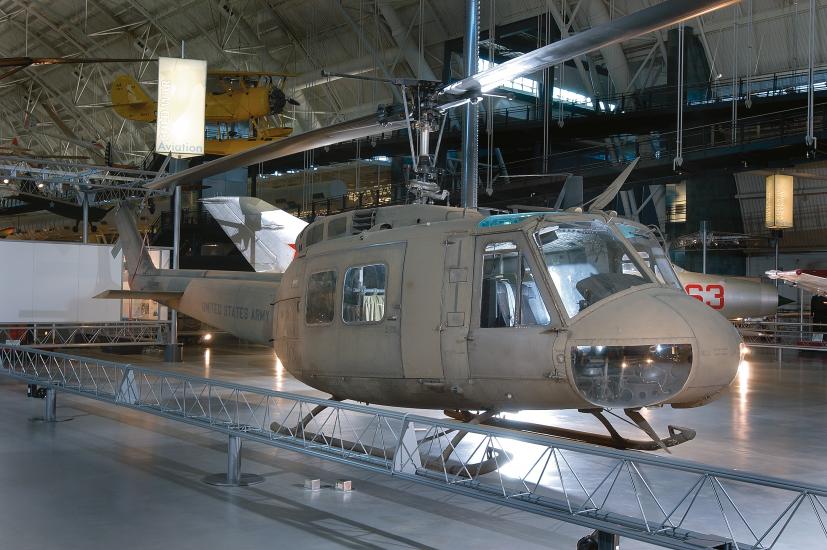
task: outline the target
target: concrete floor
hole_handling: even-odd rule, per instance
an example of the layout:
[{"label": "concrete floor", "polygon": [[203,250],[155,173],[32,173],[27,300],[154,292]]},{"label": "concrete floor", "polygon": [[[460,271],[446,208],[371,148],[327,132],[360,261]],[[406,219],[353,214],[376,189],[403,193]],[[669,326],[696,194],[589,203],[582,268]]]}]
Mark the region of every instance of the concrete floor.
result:
[{"label": "concrete floor", "polygon": [[[200,481],[205,475],[225,470],[226,439],[219,434],[81,398],[59,394],[58,419],[72,420],[49,425],[28,420],[41,414],[42,401],[25,398],[25,385],[0,377],[0,489],[0,548],[65,550],[113,547],[125,550],[165,545],[181,549],[246,548],[574,548],[584,529],[351,468],[251,443],[244,448],[244,470],[265,476],[266,483],[246,488],[215,488]],[[673,450],[677,457],[821,484],[827,479],[827,440],[822,420],[827,414],[827,354],[787,352],[779,364],[775,352],[754,351],[726,396],[700,409],[682,411],[666,408],[646,413],[657,430],[664,431],[666,424],[687,425],[699,431],[696,440]],[[101,357],[309,395],[323,395],[297,381],[279,367],[270,349],[227,342],[206,348],[188,347],[183,364],[161,364],[158,354]],[[594,422],[578,412],[527,413],[531,419],[596,430]],[[338,479],[353,479],[354,491],[346,495],[329,487]],[[323,489],[315,493],[302,488],[305,478],[322,478]],[[627,540],[624,549],[645,547]]]}]

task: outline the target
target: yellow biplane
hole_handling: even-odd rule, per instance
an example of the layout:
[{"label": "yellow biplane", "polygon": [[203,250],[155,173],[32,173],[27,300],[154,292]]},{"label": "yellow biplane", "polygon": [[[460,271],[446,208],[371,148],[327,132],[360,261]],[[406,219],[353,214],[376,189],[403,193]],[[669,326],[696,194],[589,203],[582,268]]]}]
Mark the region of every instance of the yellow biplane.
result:
[{"label": "yellow biplane", "polygon": [[[287,96],[283,90],[286,79],[291,75],[283,73],[242,71],[209,71],[208,76],[205,109],[205,120],[209,126],[205,142],[205,154],[223,156],[246,150],[264,143],[289,136],[292,132],[292,128],[284,124],[282,114],[288,104],[299,105],[296,100]],[[156,120],[157,104],[133,77],[120,74],[113,83],[111,90],[112,107],[122,117],[129,120],[152,123]],[[245,131],[239,131],[238,123],[246,125]],[[270,122],[274,119],[278,121],[275,125]]]}]

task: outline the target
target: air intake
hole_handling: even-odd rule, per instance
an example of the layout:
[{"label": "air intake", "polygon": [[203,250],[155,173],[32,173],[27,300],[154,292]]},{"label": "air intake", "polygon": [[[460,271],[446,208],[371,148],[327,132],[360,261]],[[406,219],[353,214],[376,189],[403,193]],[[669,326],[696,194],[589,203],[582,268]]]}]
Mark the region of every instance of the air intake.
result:
[{"label": "air intake", "polygon": [[377,209],[369,209],[367,210],[359,210],[354,212],[352,216],[352,234],[358,234],[374,227]]}]

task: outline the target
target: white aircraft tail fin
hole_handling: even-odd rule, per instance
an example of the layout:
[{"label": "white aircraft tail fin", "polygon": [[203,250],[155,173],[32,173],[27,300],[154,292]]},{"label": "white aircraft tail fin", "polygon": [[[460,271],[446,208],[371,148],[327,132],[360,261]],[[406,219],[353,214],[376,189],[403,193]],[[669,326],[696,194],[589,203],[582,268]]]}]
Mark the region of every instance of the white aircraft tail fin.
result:
[{"label": "white aircraft tail fin", "polygon": [[308,223],[275,207],[260,199],[252,197],[213,197],[201,201],[216,220],[238,249],[257,272],[266,272],[283,273],[291,262],[295,254],[295,239]]},{"label": "white aircraft tail fin", "polygon": [[118,208],[115,214],[115,220],[119,235],[117,247],[122,247],[129,274],[130,281],[137,275],[153,275],[157,270],[151,259],[144,239],[141,237],[133,211],[127,204],[123,203]]}]

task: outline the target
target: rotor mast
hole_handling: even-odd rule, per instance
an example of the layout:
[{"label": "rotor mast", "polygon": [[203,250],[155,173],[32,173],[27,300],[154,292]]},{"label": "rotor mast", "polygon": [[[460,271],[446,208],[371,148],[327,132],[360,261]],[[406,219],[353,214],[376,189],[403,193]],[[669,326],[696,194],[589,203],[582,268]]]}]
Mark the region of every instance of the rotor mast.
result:
[{"label": "rotor mast", "polygon": [[[462,206],[466,208],[476,208],[478,191],[478,138],[479,126],[477,101],[470,101],[465,104],[465,117],[462,136],[463,167],[462,176]],[[478,73],[479,50],[478,46],[479,24],[480,15],[479,10],[479,0],[466,0],[466,27],[464,43],[465,63],[465,76],[470,77]]]}]

